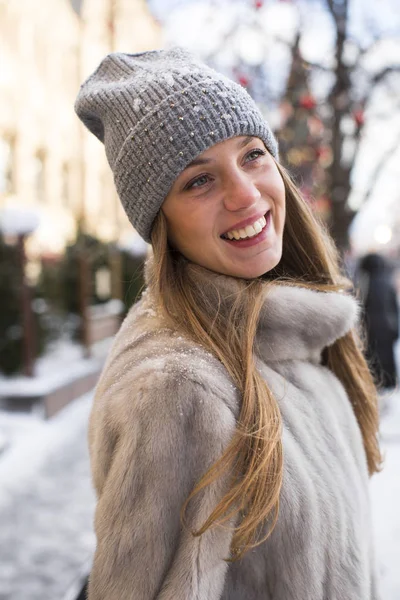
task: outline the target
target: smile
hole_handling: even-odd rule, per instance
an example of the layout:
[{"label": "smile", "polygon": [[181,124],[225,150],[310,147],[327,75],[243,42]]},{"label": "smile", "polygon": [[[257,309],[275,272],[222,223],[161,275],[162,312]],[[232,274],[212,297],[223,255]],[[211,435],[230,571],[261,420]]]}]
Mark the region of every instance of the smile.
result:
[{"label": "smile", "polygon": [[263,233],[269,223],[270,219],[270,211],[268,211],[265,216],[263,216],[258,219],[253,223],[248,225],[244,228],[231,230],[222,235],[221,238],[227,240],[235,242],[239,242],[243,240],[249,240],[257,237]]}]

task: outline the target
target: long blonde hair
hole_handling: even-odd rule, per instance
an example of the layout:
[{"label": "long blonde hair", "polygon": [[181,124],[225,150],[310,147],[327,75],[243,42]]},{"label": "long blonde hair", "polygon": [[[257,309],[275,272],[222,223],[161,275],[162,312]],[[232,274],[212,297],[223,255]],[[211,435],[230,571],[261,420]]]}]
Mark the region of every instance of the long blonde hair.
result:
[{"label": "long blonde hair", "polygon": [[[193,533],[199,536],[212,526],[225,523],[235,516],[239,517],[233,536],[231,547],[231,559],[236,559],[270,535],[277,521],[283,472],[282,431],[281,416],[277,402],[267,384],[257,370],[254,357],[254,345],[257,326],[268,282],[279,280],[289,285],[299,285],[323,291],[344,290],[350,283],[341,276],[337,253],[326,231],[316,220],[286,171],[278,164],[286,189],[286,215],[282,257],[278,266],[264,277],[244,282],[242,292],[237,294],[229,311],[210,309],[209,300],[187,267],[187,261],[168,245],[166,222],[161,210],[152,231],[152,242],[154,258],[149,276],[149,284],[162,310],[185,333],[208,350],[222,362],[241,395],[241,408],[235,434],[227,449],[196,485],[183,507],[181,515],[184,522],[186,507],[192,498],[224,473],[231,474],[230,487],[199,530]],[[377,440],[378,420],[376,389],[355,332],[351,331],[324,351],[324,362],[342,382],[348,394],[361,430],[370,475],[379,469],[381,457]]]}]

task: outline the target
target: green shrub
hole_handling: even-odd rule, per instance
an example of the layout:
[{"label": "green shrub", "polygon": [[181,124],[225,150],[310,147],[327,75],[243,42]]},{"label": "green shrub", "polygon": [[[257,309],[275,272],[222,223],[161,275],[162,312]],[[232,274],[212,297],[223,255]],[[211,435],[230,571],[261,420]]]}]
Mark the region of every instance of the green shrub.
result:
[{"label": "green shrub", "polygon": [[[18,249],[16,245],[7,244],[0,234],[0,371],[6,375],[12,375],[22,370],[23,364],[23,328],[21,310],[21,275]],[[34,337],[34,350],[37,357],[42,353],[46,344],[46,327],[42,319],[44,313],[43,306],[36,297],[36,291],[31,289]]]}]

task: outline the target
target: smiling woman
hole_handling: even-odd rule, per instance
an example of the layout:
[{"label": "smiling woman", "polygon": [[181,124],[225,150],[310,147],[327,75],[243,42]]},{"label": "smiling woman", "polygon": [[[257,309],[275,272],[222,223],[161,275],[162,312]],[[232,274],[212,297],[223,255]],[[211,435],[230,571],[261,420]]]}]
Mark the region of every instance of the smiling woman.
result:
[{"label": "smiling woman", "polygon": [[376,391],[355,332],[358,309],[339,270],[336,252],[326,232],[320,227],[278,159],[277,145],[271,130],[244,89],[209,68],[181,49],[138,54],[110,54],[82,86],[76,102],[77,114],[104,145],[121,201],[134,227],[153,248],[146,267],[147,288],[138,304],[132,307],[119,332],[98,385],[90,420],[89,439],[93,479],[98,497],[95,522],[97,545],[88,591],[89,600],[352,600],[378,600],[369,519],[368,477],[380,467]]}]

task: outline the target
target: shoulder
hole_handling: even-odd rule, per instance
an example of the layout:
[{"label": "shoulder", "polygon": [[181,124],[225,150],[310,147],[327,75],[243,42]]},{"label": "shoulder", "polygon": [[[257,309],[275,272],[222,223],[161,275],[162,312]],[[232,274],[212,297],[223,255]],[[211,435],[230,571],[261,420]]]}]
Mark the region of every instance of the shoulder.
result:
[{"label": "shoulder", "polygon": [[91,427],[102,422],[119,431],[135,422],[152,423],[152,429],[160,422],[172,424],[185,422],[194,427],[211,427],[213,423],[219,423],[218,427],[232,429],[238,414],[238,393],[222,364],[210,353],[171,327],[151,309],[145,300],[130,311],[118,334],[96,390],[91,422]]}]

